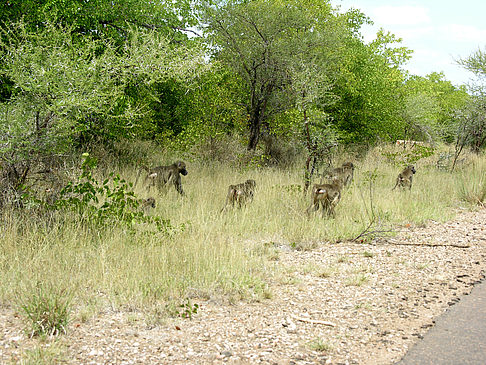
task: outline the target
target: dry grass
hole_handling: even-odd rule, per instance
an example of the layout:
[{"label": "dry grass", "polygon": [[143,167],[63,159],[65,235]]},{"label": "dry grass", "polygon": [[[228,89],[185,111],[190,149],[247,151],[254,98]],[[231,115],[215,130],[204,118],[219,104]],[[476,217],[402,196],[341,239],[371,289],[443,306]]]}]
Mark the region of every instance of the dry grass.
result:
[{"label": "dry grass", "polygon": [[[475,205],[476,191],[484,191],[486,158],[469,156],[459,171],[453,174],[436,169],[437,154],[416,163],[417,172],[411,191],[391,191],[400,167],[389,160],[377,147],[356,163],[355,179],[350,187],[345,189],[334,219],[323,218],[319,213],[307,218],[305,211],[311,199],[298,190],[302,183],[302,171],[267,168],[237,169],[227,164],[188,163],[189,176],[182,178],[187,197],[182,198],[173,190],[156,195],[157,205],[154,213],[170,220],[176,229],[170,236],[162,233],[148,234],[142,226],[132,234],[117,225],[96,231],[79,224],[76,217],[54,217],[47,222],[44,217],[22,216],[14,212],[5,213],[0,228],[0,300],[8,304],[29,290],[33,283],[46,283],[74,294],[72,303],[84,317],[102,307],[139,308],[200,297],[258,300],[270,296],[264,278],[270,275],[271,266],[267,263],[277,255],[269,242],[294,248],[310,249],[321,241],[335,241],[355,237],[365,229],[374,216],[376,224],[372,229],[385,229],[401,224],[421,224],[430,219],[444,221],[454,216],[454,207]],[[258,181],[254,202],[247,207],[221,213],[228,185],[244,181],[250,178]],[[119,171],[124,178],[135,181],[137,171],[131,167]],[[140,183],[134,188],[140,197],[146,197],[147,193]]]}]

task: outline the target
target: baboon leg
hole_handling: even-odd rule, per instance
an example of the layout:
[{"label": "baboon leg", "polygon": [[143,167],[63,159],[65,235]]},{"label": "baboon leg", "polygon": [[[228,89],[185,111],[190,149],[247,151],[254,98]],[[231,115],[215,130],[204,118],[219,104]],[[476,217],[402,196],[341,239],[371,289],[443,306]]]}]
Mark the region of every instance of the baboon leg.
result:
[{"label": "baboon leg", "polygon": [[186,195],[185,194],[182,187],[181,178],[179,174],[180,173],[175,173],[171,172],[167,181],[167,184],[170,185],[174,185],[175,188],[178,193],[182,196]]},{"label": "baboon leg", "polygon": [[400,177],[399,176],[396,180],[396,183],[392,190],[395,190],[396,187],[399,186],[400,181]]},{"label": "baboon leg", "polygon": [[225,211],[230,205],[231,205],[233,208],[235,203],[236,197],[236,191],[233,185],[230,185],[227,195],[224,207],[222,208],[221,212]]}]

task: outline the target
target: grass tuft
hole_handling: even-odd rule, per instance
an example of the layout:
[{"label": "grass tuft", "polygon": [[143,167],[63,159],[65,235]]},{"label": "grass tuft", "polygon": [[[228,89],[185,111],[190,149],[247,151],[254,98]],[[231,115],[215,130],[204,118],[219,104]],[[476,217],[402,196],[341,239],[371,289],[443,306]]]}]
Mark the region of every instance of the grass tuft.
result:
[{"label": "grass tuft", "polygon": [[333,347],[326,341],[320,337],[317,337],[308,343],[308,347],[312,350],[314,351],[325,352],[327,353],[332,351]]},{"label": "grass tuft", "polygon": [[65,290],[55,290],[48,286],[41,285],[35,288],[32,293],[27,294],[27,298],[20,298],[20,307],[27,320],[29,329],[28,332],[31,337],[38,336],[55,336],[66,333],[69,320],[71,297]]}]

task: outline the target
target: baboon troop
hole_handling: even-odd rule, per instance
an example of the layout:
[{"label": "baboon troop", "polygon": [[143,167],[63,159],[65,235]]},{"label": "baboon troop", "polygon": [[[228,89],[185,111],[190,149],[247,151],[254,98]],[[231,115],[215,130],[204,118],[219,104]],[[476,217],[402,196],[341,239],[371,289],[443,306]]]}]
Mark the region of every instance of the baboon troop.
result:
[{"label": "baboon troop", "polygon": [[332,180],[339,178],[343,181],[344,186],[348,186],[352,181],[354,174],[354,164],[351,162],[344,162],[341,167],[335,168],[325,176],[329,179]]},{"label": "baboon troop", "polygon": [[146,170],[147,174],[144,183],[147,187],[147,191],[150,191],[150,187],[156,187],[160,190],[169,185],[173,185],[179,194],[183,196],[185,194],[182,188],[181,179],[181,174],[185,176],[188,174],[186,167],[186,164],[182,161],[177,161],[172,164],[165,166],[160,166],[152,168],[148,168],[144,166],[141,167]]},{"label": "baboon troop", "polygon": [[335,215],[334,209],[339,202],[341,197],[341,191],[345,182],[339,177],[334,177],[331,183],[327,184],[314,184],[312,188],[311,195],[311,203],[307,211],[308,216],[311,212],[319,210],[320,206],[322,209],[322,215],[333,216]]},{"label": "baboon troop", "polygon": [[[321,209],[323,216],[331,217],[335,217],[335,209],[341,198],[342,192],[344,187],[350,185],[353,180],[355,165],[351,162],[345,162],[341,166],[331,170],[322,176],[330,181],[324,183],[314,184],[311,193],[311,202],[309,206],[306,210],[308,216],[312,213]],[[177,161],[171,165],[150,168],[142,167],[147,173],[144,184],[149,192],[152,186],[160,189],[168,185],[173,185],[179,194],[185,195],[181,182],[181,175],[185,176],[188,174],[185,163],[181,161]],[[229,185],[224,206],[221,210],[221,213],[230,207],[236,207],[240,208],[253,201],[255,191],[256,183],[252,178],[245,181],[245,182],[233,185]],[[399,173],[393,190],[397,187],[411,189],[413,176],[416,172],[414,165],[409,165],[404,170]],[[146,211],[155,207],[156,200],[152,197],[141,200],[141,207]]]},{"label": "baboon troop", "polygon": [[245,204],[250,202],[253,200],[256,184],[255,180],[249,179],[242,183],[238,184],[229,186],[225,204],[221,211],[226,210],[229,206],[234,207],[236,203],[236,205],[240,208]]},{"label": "baboon troop", "polygon": [[402,172],[398,174],[394,188],[391,190],[394,190],[397,186],[401,188],[406,188],[407,186],[409,190],[410,190],[412,186],[413,174],[417,173],[413,165],[408,165]]}]

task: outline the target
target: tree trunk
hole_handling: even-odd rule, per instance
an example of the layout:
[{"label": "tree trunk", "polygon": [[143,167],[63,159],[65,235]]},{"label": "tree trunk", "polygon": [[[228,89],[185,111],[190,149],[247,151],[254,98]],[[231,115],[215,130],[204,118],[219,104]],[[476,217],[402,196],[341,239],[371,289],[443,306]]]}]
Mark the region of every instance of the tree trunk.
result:
[{"label": "tree trunk", "polygon": [[249,142],[247,148],[250,152],[255,150],[259,141],[262,122],[263,112],[263,108],[260,107],[260,105],[256,105],[250,115],[249,126],[250,133]]},{"label": "tree trunk", "polygon": [[251,119],[250,122],[250,136],[248,145],[247,149],[250,151],[254,151],[256,148],[259,141],[260,133],[261,121],[257,118],[255,119]]}]

